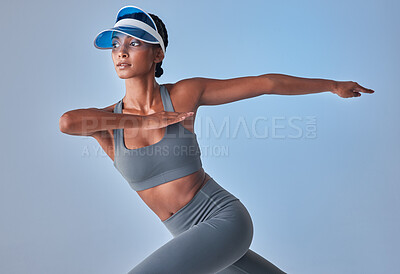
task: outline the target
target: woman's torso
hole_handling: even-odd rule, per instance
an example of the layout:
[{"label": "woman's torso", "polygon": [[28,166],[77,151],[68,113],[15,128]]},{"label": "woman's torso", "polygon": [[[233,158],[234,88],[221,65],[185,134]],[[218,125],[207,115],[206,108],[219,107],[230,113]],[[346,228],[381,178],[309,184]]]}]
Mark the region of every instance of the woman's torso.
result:
[{"label": "woman's torso", "polygon": [[[168,218],[191,200],[194,196],[210,177],[201,167],[198,171],[183,177],[143,190],[137,191],[138,194],[147,205],[162,221]],[[137,149],[157,143],[163,138],[166,128],[144,130],[135,128],[124,128],[124,142],[127,149]],[[195,111],[195,115],[179,123],[193,134],[194,130],[194,122],[197,108],[197,102],[193,101],[194,96],[179,96],[184,90],[180,87],[181,91],[174,90],[175,84],[164,84],[168,91],[176,112]],[[113,161],[115,153],[114,130],[109,130],[101,136],[97,135],[95,137],[104,150]],[[121,113],[128,114],[137,114],[123,108]],[[159,106],[155,112],[163,111],[163,106],[160,101]],[[106,109],[112,112],[115,104]]]}]

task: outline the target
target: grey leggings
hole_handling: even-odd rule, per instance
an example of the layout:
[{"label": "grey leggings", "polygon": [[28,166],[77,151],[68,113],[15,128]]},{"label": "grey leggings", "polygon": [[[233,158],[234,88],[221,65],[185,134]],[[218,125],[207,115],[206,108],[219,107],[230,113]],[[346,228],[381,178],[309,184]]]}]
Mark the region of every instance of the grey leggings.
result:
[{"label": "grey leggings", "polygon": [[131,270],[128,274],[135,274],[209,274],[213,273],[224,274],[247,273],[254,274],[285,273],[263,257],[249,249],[253,236],[253,225],[252,220],[246,208],[241,201],[214,181],[211,177],[188,203],[167,219],[162,222],[174,237],[156,250]]}]

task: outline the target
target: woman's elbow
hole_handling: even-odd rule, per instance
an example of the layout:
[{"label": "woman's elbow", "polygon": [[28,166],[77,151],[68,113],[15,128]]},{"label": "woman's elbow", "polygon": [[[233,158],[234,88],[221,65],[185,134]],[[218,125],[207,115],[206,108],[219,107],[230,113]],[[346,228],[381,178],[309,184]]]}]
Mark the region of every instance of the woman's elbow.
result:
[{"label": "woman's elbow", "polygon": [[59,121],[59,128],[62,133],[67,133],[68,135],[71,124],[72,124],[70,115],[68,113],[64,113],[60,118]]}]

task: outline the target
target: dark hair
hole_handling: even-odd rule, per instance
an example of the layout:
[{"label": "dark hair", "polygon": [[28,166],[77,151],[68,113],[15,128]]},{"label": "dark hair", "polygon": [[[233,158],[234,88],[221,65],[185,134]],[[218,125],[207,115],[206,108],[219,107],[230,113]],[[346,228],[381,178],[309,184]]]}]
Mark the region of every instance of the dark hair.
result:
[{"label": "dark hair", "polygon": [[[159,33],[163,40],[165,49],[166,50],[168,43],[168,34],[165,26],[161,19],[156,15],[149,13],[149,14],[155,22]],[[155,73],[155,77],[160,77],[163,73],[163,69],[161,68],[162,62],[162,61],[156,64]],[[161,48],[161,47],[158,43],[156,46]]]}]

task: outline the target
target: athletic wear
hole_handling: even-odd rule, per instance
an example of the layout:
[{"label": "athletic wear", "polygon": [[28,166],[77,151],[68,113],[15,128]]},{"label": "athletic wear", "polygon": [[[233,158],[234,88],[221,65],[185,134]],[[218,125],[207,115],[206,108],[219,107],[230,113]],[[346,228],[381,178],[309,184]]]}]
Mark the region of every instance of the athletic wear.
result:
[{"label": "athletic wear", "polygon": [[195,274],[236,274],[240,273],[255,274],[280,274],[285,273],[270,262],[249,248],[253,237],[253,222],[245,206],[233,195],[217,183],[214,179],[210,178],[188,203],[167,219],[162,222],[174,237],[130,270],[128,274],[156,274],[160,273]]},{"label": "athletic wear", "polygon": [[156,24],[150,15],[142,9],[138,7],[134,6],[125,6],[118,11],[116,22],[113,28],[107,29],[103,31],[96,35],[94,42],[94,46],[99,49],[113,49],[112,40],[112,33],[117,32],[122,33],[131,36],[148,43],[155,44],[160,44],[161,47],[165,55],[165,49],[163,40],[158,31]]},{"label": "athletic wear", "polygon": [[[154,144],[136,149],[128,149],[125,144],[123,137],[124,129],[114,129],[114,142],[115,146],[114,165],[121,174],[135,191],[147,189],[176,179],[198,171],[202,167],[201,156],[201,152],[197,140],[197,135],[185,128],[179,121],[164,128],[165,133],[162,140]],[[175,112],[167,89],[164,85],[160,85],[160,90],[163,106],[165,111]],[[114,113],[122,113],[123,105],[122,98],[115,106]]]}]

